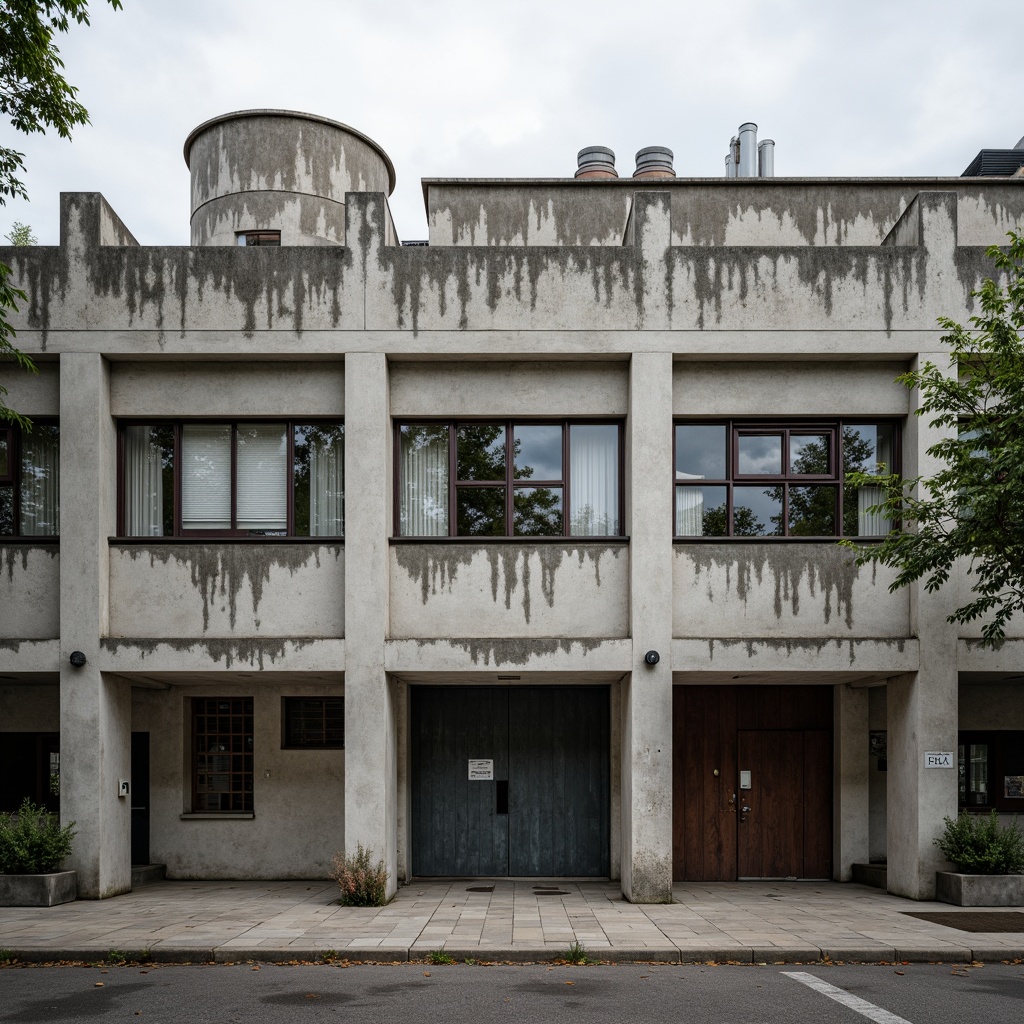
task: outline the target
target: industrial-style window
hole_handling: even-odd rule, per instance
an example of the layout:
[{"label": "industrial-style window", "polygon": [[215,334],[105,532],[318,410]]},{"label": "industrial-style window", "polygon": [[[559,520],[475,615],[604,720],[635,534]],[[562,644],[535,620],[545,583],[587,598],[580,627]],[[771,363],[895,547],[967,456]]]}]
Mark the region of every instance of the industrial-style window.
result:
[{"label": "industrial-style window", "polygon": [[340,423],[249,422],[122,424],[119,535],[149,537],[174,536],[291,536],[342,537],[344,532],[343,427]]},{"label": "industrial-style window", "polygon": [[281,246],[281,234],[279,230],[265,230],[263,231],[254,231],[240,232],[236,234],[236,242],[238,246],[243,246],[247,247],[256,246]]},{"label": "industrial-style window", "polygon": [[621,424],[613,422],[573,422],[467,421],[399,424],[396,433],[396,519],[401,537],[483,536],[563,536],[600,537],[621,535]]},{"label": "industrial-style window", "polygon": [[1024,731],[991,730],[962,732],[958,736],[958,767],[959,805],[964,808],[980,808],[1013,811],[1024,811]]},{"label": "industrial-style window", "polygon": [[325,749],[344,749],[344,699],[340,697],[283,697],[283,748]]},{"label": "industrial-style window", "polygon": [[56,423],[36,420],[30,430],[0,426],[0,536],[56,537],[59,533],[59,428]]},{"label": "industrial-style window", "polygon": [[192,748],[193,812],[253,812],[253,699],[249,697],[235,698],[192,698]]},{"label": "industrial-style window", "polygon": [[880,537],[892,532],[893,522],[869,509],[884,500],[881,486],[851,487],[845,483],[845,474],[856,471],[878,475],[898,471],[898,434],[895,422],[846,421],[768,422],[677,422],[675,429],[674,476],[676,537]]}]

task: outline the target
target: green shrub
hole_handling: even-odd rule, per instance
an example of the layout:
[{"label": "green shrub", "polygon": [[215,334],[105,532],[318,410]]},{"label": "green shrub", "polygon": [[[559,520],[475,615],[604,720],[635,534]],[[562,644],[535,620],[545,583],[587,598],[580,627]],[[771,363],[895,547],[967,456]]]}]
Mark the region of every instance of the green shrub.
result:
[{"label": "green shrub", "polygon": [[358,844],[356,854],[351,856],[340,854],[335,856],[333,877],[339,884],[341,891],[339,902],[342,906],[359,907],[377,907],[386,905],[388,901],[386,896],[388,873],[382,859],[375,866],[371,864],[372,852]]},{"label": "green shrub", "polygon": [[61,829],[57,815],[49,812],[43,807],[34,805],[27,797],[15,814],[0,814],[0,874],[40,874],[57,870],[60,864],[70,853],[75,832],[73,823]]},{"label": "green shrub", "polygon": [[943,836],[935,841],[944,854],[956,867],[959,872],[973,874],[1010,874],[1024,871],[1024,835],[1015,819],[1006,827],[999,823],[997,812],[993,809],[987,818],[962,812],[957,819],[945,818],[945,830]]}]

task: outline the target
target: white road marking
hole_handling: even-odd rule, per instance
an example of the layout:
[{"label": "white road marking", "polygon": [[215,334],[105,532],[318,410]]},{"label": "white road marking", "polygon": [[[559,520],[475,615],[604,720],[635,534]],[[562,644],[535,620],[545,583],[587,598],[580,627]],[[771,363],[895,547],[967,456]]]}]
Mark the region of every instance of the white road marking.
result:
[{"label": "white road marking", "polygon": [[829,983],[811,974],[804,972],[780,972],[862,1015],[878,1024],[910,1024],[909,1021]]}]

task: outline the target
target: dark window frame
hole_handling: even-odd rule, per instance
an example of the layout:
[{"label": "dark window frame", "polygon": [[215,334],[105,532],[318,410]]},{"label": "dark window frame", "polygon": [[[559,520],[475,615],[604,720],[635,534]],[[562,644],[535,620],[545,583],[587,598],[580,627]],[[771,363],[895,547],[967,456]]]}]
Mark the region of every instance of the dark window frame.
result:
[{"label": "dark window frame", "polygon": [[[345,736],[344,697],[333,695],[318,696],[314,695],[299,696],[291,695],[281,697],[281,750],[345,750]],[[319,742],[297,739],[291,727],[298,702],[319,702],[322,706],[322,737]],[[330,727],[328,713],[328,704],[337,704],[336,710],[340,718],[340,742],[331,742],[329,738]]]},{"label": "dark window frame", "polygon": [[[135,417],[120,418],[117,422],[117,540],[131,540],[139,538],[125,533],[125,428],[134,426],[169,427],[173,430],[173,511],[173,529],[172,534],[145,539],[157,542],[167,539],[242,538],[257,540],[264,538],[280,541],[312,539],[295,533],[294,466],[296,427],[315,426],[344,427],[344,418],[310,417],[282,417],[238,416],[201,418]],[[190,425],[202,426],[231,425],[231,522],[237,525],[237,429],[239,424],[284,424],[286,433],[286,532],[239,529],[234,524],[231,529],[209,530],[187,530],[182,527],[182,471],[181,448],[183,428]],[[344,535],[320,535],[313,539],[319,541],[344,542]]]},{"label": "dark window frame", "polygon": [[[8,450],[8,473],[0,478],[0,486],[12,488],[12,534],[0,534],[0,544],[25,540],[29,540],[33,543],[58,543],[60,539],[59,533],[49,534],[24,534],[20,533],[21,513],[21,469],[23,429],[14,424],[5,424],[0,427],[0,435],[6,435]],[[39,416],[32,418],[33,427],[40,426],[53,426],[58,428],[58,445],[60,441],[60,422],[57,416]]]},{"label": "dark window frame", "polygon": [[[789,417],[774,419],[734,417],[674,417],[672,436],[672,494],[671,503],[674,542],[802,542],[810,540],[830,540],[838,538],[876,540],[881,538],[843,534],[843,491],[845,480],[843,465],[843,427],[848,426],[884,425],[893,427],[893,465],[886,468],[888,473],[898,473],[902,464],[902,430],[904,418],[866,414],[838,417]],[[676,478],[677,450],[677,430],[678,426],[722,426],[726,428],[725,477],[693,480],[690,486],[716,486],[726,488],[727,534],[715,536],[691,536],[676,534],[676,489],[687,485]],[[781,510],[784,533],[737,537],[734,532],[734,487],[763,484],[767,486],[780,486],[783,490]],[[789,533],[789,490],[791,486],[818,485],[834,487],[835,493],[834,515],[837,528],[834,533],[821,535],[797,535]],[[781,435],[783,465],[781,474],[739,474],[739,438],[743,435]],[[803,474],[790,472],[790,435],[830,434],[829,455],[833,469],[831,474]]]},{"label": "dark window frame", "polygon": [[[579,541],[624,538],[625,534],[624,420],[620,417],[608,416],[555,417],[550,416],[498,417],[424,417],[397,417],[393,422],[393,534],[395,538],[440,542],[448,538],[466,538],[481,541],[519,539],[524,540],[562,537]],[[618,467],[617,508],[620,532],[616,534],[577,536],[569,533],[571,504],[569,450],[569,428],[573,426],[613,426],[617,428]],[[401,433],[403,426],[448,426],[448,495],[449,501],[448,534],[439,536],[400,533],[401,515]],[[477,426],[502,424],[505,429],[505,478],[500,481],[457,480],[457,434],[459,426]],[[516,426],[560,426],[562,430],[562,478],[558,480],[517,479],[514,475],[514,456],[513,431]],[[515,534],[514,529],[514,494],[516,489],[527,489],[532,487],[557,487],[562,489],[562,533],[553,535]],[[457,532],[458,522],[457,492],[459,488],[500,489],[505,493],[505,533],[491,535],[462,535]]]},{"label": "dark window frame", "polygon": [[[253,697],[234,696],[230,697],[191,697],[190,720],[191,754],[190,764],[191,784],[191,812],[198,814],[229,814],[252,815],[254,810],[254,736],[255,732],[254,701]],[[226,770],[217,770],[213,763],[202,763],[201,758],[210,756],[211,752],[198,750],[200,738],[226,737],[229,741],[227,750],[216,751],[214,756],[242,759],[243,768],[237,771],[232,763]],[[201,791],[199,780],[202,775],[228,775],[230,782],[227,791],[205,789]],[[199,718],[229,719],[229,730],[199,728]],[[229,804],[237,802],[242,806],[222,807],[205,806],[206,797],[228,797]],[[242,751],[231,750],[232,742],[237,737],[241,737]],[[243,729],[236,730],[233,726],[238,719],[242,720]],[[230,710],[224,711],[215,706],[227,703]],[[234,785],[235,778],[241,780],[239,787]],[[244,729],[247,719],[250,729]]]},{"label": "dark window frame", "polygon": [[[241,247],[266,247],[281,246],[281,231],[277,229],[261,229],[236,232],[236,246]],[[238,240],[245,238],[244,244]]]},{"label": "dark window frame", "polygon": [[[1024,812],[1024,799],[1004,796],[1004,776],[1024,774],[1024,730],[981,729],[960,731],[957,738],[958,748],[958,781],[959,785],[959,748],[971,745],[986,744],[989,748],[987,764],[989,800],[983,804],[961,802],[958,784],[958,805],[961,810],[970,811],[974,810],[987,811],[994,809],[1001,812]],[[1018,752],[1015,757],[1009,748],[1016,743]],[[1009,766],[1019,767],[1019,771],[1006,771]]]}]

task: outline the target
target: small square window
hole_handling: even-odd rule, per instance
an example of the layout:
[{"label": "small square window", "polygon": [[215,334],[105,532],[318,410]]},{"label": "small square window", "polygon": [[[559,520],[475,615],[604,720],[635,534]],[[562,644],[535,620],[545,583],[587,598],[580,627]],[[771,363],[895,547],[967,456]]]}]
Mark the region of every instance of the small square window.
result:
[{"label": "small square window", "polygon": [[345,744],[344,715],[344,699],[340,697],[283,697],[283,737],[282,746],[287,749],[343,749]]}]

